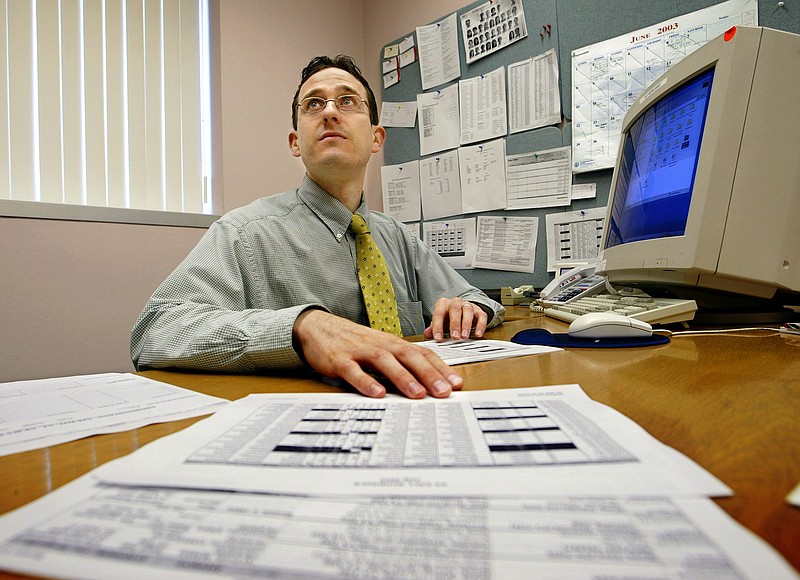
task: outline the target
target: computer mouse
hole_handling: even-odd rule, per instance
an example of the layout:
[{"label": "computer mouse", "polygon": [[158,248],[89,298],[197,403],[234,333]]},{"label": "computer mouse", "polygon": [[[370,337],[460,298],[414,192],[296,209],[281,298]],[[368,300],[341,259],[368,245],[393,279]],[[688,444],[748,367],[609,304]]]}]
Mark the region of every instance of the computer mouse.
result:
[{"label": "computer mouse", "polygon": [[573,337],[584,338],[625,338],[646,337],[652,335],[652,326],[645,322],[612,312],[595,312],[582,315],[577,318],[569,325],[568,334]]}]

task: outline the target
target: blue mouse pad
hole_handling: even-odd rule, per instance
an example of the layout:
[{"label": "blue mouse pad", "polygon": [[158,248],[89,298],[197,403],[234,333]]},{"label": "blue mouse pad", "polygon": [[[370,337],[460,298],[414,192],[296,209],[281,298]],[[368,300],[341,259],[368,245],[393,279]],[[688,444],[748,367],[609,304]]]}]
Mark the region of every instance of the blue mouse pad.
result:
[{"label": "blue mouse pad", "polygon": [[535,328],[520,331],[511,338],[511,342],[527,345],[541,345],[568,348],[627,348],[659,345],[669,343],[670,337],[658,334],[644,337],[610,338],[585,338],[573,337],[566,333],[552,334],[544,329]]}]

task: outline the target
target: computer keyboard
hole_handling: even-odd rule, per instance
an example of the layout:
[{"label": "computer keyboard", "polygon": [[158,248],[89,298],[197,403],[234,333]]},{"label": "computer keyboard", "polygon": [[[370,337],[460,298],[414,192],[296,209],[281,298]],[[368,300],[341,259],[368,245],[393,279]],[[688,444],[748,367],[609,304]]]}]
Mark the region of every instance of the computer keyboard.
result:
[{"label": "computer keyboard", "polygon": [[653,298],[645,294],[624,295],[620,294],[601,293],[575,299],[565,303],[547,303],[543,305],[531,304],[531,309],[543,308],[544,315],[570,322],[583,314],[594,312],[614,312],[652,324],[657,323],[665,324],[693,320],[697,307],[696,302],[692,300],[660,298]]}]

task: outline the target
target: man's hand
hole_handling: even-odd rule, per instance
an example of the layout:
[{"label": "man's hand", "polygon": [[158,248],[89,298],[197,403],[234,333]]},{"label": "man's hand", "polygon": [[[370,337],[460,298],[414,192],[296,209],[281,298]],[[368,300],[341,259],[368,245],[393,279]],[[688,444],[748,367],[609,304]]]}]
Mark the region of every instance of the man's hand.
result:
[{"label": "man's hand", "polygon": [[486,313],[480,306],[459,298],[440,298],[435,304],[431,325],[424,330],[424,336],[428,339],[432,338],[438,342],[444,340],[445,329],[449,330],[451,339],[457,340],[469,338],[471,330],[474,324],[474,338],[482,338],[488,322],[488,317]]},{"label": "man's hand", "polygon": [[376,371],[384,376],[409,398],[423,398],[427,393],[435,397],[447,397],[454,389],[459,390],[463,385],[463,379],[430,350],[406,341],[394,335],[370,328],[320,310],[306,310],[295,320],[294,336],[302,351],[302,355],[311,367],[325,376],[344,379],[364,395],[372,397],[383,397],[386,393],[385,388],[365,370]]}]

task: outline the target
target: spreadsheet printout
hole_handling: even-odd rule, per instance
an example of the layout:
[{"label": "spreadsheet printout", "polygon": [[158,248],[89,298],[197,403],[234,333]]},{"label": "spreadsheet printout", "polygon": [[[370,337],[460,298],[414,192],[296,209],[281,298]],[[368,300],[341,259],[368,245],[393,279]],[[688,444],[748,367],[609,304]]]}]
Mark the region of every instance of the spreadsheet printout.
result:
[{"label": "spreadsheet printout", "polygon": [[477,233],[478,245],[473,265],[477,268],[496,269],[532,273],[535,269],[536,239],[537,241],[539,218],[535,216],[527,217],[513,217],[485,216],[478,216],[477,225]]},{"label": "spreadsheet printout", "polygon": [[570,205],[571,199],[572,175],[570,169],[571,151],[569,147],[553,149],[507,156],[507,210],[531,208],[539,208]]},{"label": "spreadsheet printout", "polygon": [[555,271],[558,263],[568,262],[585,263],[595,262],[598,257],[605,221],[606,206],[582,210],[549,214],[545,215],[548,263],[548,271]]},{"label": "spreadsheet printout", "polygon": [[492,579],[531,578],[587,578],[796,578],[789,565],[770,547],[705,498],[570,496],[503,498],[483,497],[316,497],[98,485],[90,474],[0,519],[0,569],[41,576],[92,579],[122,578],[175,579],[267,577],[298,578],[426,577]]},{"label": "spreadsheet printout", "polygon": [[521,356],[543,354],[559,351],[559,348],[539,345],[523,345],[506,341],[486,339],[474,340],[466,339],[450,340],[439,342],[432,340],[418,342],[415,344],[429,349],[436,353],[445,363],[451,366],[461,364]]},{"label": "spreadsheet printout", "polygon": [[316,494],[370,494],[452,495],[490,492],[497,495],[585,493],[683,494],[728,495],[729,489],[686,457],[655,440],[634,423],[612,409],[589,399],[577,385],[454,393],[449,399],[410,400],[396,395],[373,401],[354,394],[258,394],[236,401],[212,417],[148,445],[133,454],[102,466],[95,474],[106,483],[292,493],[299,489]]}]

